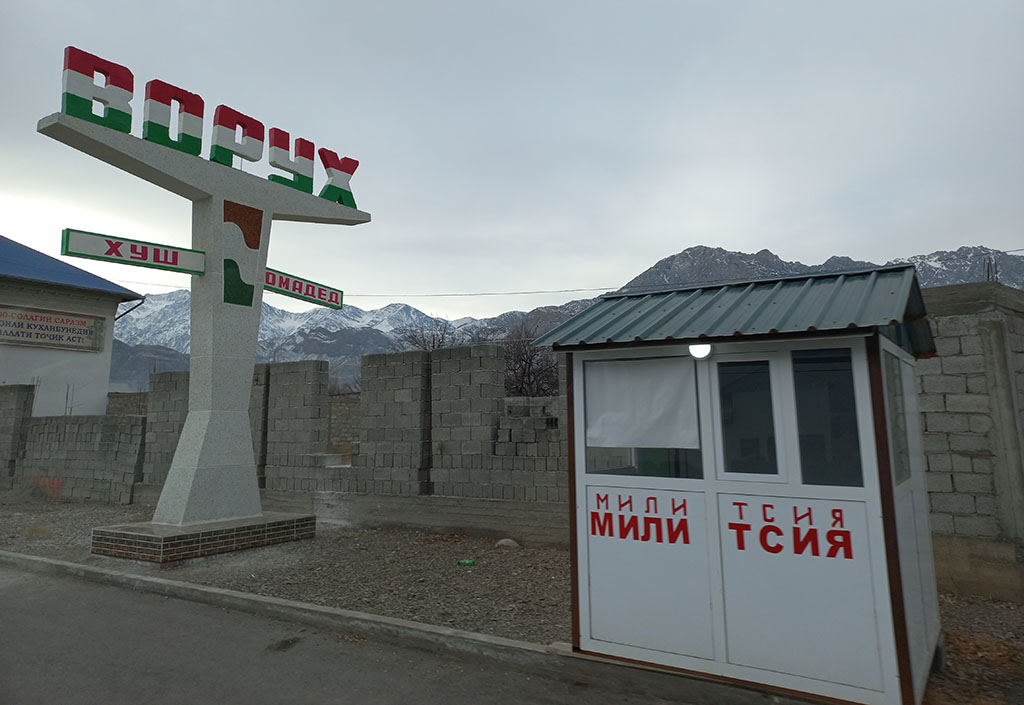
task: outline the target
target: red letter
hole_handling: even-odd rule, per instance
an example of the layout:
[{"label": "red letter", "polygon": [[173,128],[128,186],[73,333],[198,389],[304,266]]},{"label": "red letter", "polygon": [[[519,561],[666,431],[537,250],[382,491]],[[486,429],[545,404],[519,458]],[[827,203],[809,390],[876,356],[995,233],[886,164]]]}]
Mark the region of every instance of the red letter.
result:
[{"label": "red letter", "polygon": [[832,527],[846,528],[844,526],[843,509],[832,509],[832,516],[833,518]]},{"label": "red letter", "polygon": [[317,287],[317,293],[316,298],[322,301],[326,300],[326,290],[321,287]]},{"label": "red letter", "polygon": [[818,531],[816,528],[809,528],[802,534],[799,526],[793,526],[794,554],[798,555],[803,554],[808,546],[810,546],[812,556],[819,556]]},{"label": "red letter", "polygon": [[769,518],[768,509],[774,509],[774,505],[770,504],[763,504],[762,509],[763,521],[770,523],[774,523],[776,517],[773,515]]},{"label": "red letter", "polygon": [[728,528],[736,532],[737,546],[737,550],[745,550],[745,532],[751,528],[751,524],[729,523]]},{"label": "red letter", "polygon": [[679,519],[674,528],[672,519],[666,517],[666,521],[668,536],[668,543],[676,543],[681,535],[682,539],[682,543],[686,544],[690,543],[688,528],[688,520],[685,518]]},{"label": "red letter", "polygon": [[826,539],[830,545],[829,549],[826,556],[830,558],[836,557],[841,549],[843,552],[843,557],[847,559],[852,559],[852,554],[851,535],[849,531],[843,530],[831,530],[826,533]]},{"label": "red letter", "polygon": [[178,252],[175,250],[162,249],[155,247],[153,249],[154,262],[157,263],[168,264],[175,267],[178,263]]},{"label": "red letter", "polygon": [[332,304],[341,305],[341,299],[338,292],[333,290],[329,292],[329,296],[328,303]]},{"label": "red letter", "polygon": [[[657,497],[648,497],[646,500],[645,510],[645,514],[653,513],[657,514],[658,511],[657,506]],[[652,504],[653,506],[653,511],[652,508]]]},{"label": "red letter", "polygon": [[604,508],[607,509],[609,508],[609,497],[606,493],[606,495],[596,494],[597,508],[601,508],[603,503]]},{"label": "red letter", "polygon": [[794,506],[793,510],[794,518],[794,524],[799,524],[802,519],[806,518],[808,521],[808,525],[813,526],[812,510],[809,506],[805,514],[799,514],[797,507]]},{"label": "red letter", "polygon": [[144,245],[131,244],[130,249],[130,259],[137,260],[148,260],[148,247]]},{"label": "red letter", "polygon": [[112,255],[119,257],[125,257],[120,251],[120,247],[123,246],[124,242],[105,239],[108,249],[105,253],[105,255]]},{"label": "red letter", "polygon": [[625,502],[623,502],[621,495],[618,495],[618,507],[619,511],[623,511],[623,509],[627,506],[629,511],[633,511],[633,500],[631,494]]},{"label": "red letter", "polygon": [[743,521],[743,508],[747,506],[747,502],[733,502],[732,505],[738,508],[739,519]]},{"label": "red letter", "polygon": [[591,535],[614,536],[614,531],[612,514],[609,511],[601,515],[597,512],[591,512]]},{"label": "red letter", "polygon": [[632,532],[632,537],[635,541],[638,537],[638,516],[628,516],[628,521],[623,521],[627,519],[627,515],[618,515],[619,525],[619,538],[624,539],[628,537],[627,534]]},{"label": "red letter", "polygon": [[774,534],[778,536],[784,535],[782,529],[774,525],[766,525],[761,528],[759,536],[761,546],[766,551],[773,554],[777,554],[783,550],[782,544],[769,544],[767,540],[769,534]]},{"label": "red letter", "polygon": [[684,516],[687,516],[687,500],[684,498],[678,506],[676,503],[675,498],[672,498],[671,505],[673,516],[681,508]]},{"label": "red letter", "polygon": [[640,541],[646,542],[650,540],[650,529],[653,524],[656,530],[656,542],[663,543],[662,525],[659,517],[644,517],[644,531]]}]

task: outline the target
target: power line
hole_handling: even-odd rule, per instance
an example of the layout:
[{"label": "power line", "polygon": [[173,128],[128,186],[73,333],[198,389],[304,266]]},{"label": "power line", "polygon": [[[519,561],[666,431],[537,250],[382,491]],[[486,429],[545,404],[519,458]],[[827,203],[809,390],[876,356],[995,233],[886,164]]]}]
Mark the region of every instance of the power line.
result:
[{"label": "power line", "polygon": [[[601,287],[574,288],[551,290],[534,290],[495,292],[452,292],[427,294],[401,293],[344,293],[345,299],[356,298],[439,298],[462,297],[506,296],[555,294],[591,292],[603,292],[621,290],[626,290],[630,287],[607,286]],[[181,286],[134,280],[118,279],[123,283],[134,284],[180,290]],[[1009,254],[1024,252],[1024,247],[1006,250],[993,250],[987,253],[971,254],[970,258],[989,257],[995,254]],[[699,284],[705,282],[691,281],[685,284]]]}]

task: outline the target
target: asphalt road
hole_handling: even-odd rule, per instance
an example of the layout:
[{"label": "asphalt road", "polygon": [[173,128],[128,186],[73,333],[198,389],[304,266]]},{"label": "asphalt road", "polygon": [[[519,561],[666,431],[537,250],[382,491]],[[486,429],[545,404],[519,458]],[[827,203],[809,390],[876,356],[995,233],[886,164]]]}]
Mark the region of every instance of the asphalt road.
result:
[{"label": "asphalt road", "polygon": [[0,703],[7,705],[101,703],[105,705],[130,705],[206,703],[259,705],[266,703],[423,704],[585,703],[589,705],[652,703],[652,698],[586,682],[557,679],[507,668],[493,659],[433,652],[374,640],[353,634],[308,628],[264,617],[69,577],[26,572],[0,566]]}]

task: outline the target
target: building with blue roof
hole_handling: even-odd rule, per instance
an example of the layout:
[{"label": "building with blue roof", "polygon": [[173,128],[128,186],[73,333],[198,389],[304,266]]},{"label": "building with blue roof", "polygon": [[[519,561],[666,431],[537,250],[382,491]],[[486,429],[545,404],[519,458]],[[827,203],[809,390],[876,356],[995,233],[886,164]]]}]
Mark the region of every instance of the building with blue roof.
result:
[{"label": "building with blue roof", "polygon": [[33,416],[105,414],[106,408],[115,315],[119,303],[142,299],[140,294],[0,235],[0,384],[21,384],[34,386]]}]

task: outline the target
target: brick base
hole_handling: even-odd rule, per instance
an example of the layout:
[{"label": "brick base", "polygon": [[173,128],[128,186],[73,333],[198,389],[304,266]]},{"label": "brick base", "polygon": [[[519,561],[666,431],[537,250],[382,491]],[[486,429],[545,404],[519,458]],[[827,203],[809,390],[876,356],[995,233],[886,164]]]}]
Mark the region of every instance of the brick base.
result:
[{"label": "brick base", "polygon": [[91,553],[116,557],[164,563],[313,537],[316,531],[316,517],[311,515],[264,511],[263,516],[179,526],[148,522],[93,528]]}]

